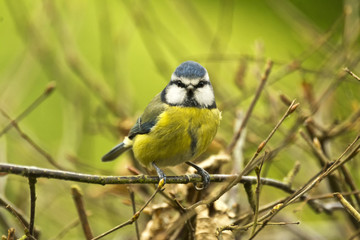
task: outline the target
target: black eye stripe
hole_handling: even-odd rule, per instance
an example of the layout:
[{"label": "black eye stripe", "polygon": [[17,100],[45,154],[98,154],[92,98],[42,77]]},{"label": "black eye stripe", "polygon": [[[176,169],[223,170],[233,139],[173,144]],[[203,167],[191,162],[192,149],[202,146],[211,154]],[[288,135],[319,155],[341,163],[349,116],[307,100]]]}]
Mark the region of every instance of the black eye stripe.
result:
[{"label": "black eye stripe", "polygon": [[200,81],[197,85],[193,86],[196,88],[200,88],[205,86],[206,85],[210,85],[210,82],[206,81]]},{"label": "black eye stripe", "polygon": [[175,85],[181,88],[186,88],[186,85],[182,82],[179,80],[174,80],[176,81],[172,81],[171,80],[170,85]]},{"label": "black eye stripe", "polygon": [[[173,80],[175,81],[171,81],[170,84],[171,85],[175,85],[181,88],[185,88],[188,86],[185,84],[180,80]],[[195,88],[200,88],[205,86],[206,85],[210,85],[210,82],[206,81],[199,81],[198,84],[192,86]]]}]

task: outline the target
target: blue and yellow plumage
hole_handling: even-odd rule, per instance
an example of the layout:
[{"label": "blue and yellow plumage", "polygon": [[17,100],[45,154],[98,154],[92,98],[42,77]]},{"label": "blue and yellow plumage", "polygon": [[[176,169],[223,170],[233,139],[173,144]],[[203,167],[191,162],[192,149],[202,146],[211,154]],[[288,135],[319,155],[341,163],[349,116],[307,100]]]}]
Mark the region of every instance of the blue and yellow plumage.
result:
[{"label": "blue and yellow plumage", "polygon": [[209,174],[204,170],[189,161],[194,160],[205,151],[215,136],[220,122],[221,116],[220,111],[217,109],[212,87],[206,69],[196,62],[188,61],[181,64],[172,75],[169,83],[162,92],[154,97],[122,143],[114,147],[110,152],[103,156],[102,161],[111,161],[127,150],[132,148],[135,158],[141,163],[146,166],[153,166],[157,170],[159,177],[166,180],[165,176],[159,167],[176,165],[184,162],[196,168],[198,173],[202,175],[205,189],[209,183]]}]

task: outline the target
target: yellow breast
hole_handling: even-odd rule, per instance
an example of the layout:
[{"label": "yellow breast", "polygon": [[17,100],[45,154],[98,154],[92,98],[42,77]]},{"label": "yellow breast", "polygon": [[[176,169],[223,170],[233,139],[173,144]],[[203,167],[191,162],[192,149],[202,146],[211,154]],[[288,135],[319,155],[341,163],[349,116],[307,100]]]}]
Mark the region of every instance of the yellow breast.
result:
[{"label": "yellow breast", "polygon": [[160,115],[157,123],[148,134],[137,135],[133,141],[133,151],[136,159],[145,165],[149,165],[153,161],[159,166],[170,166],[194,159],[204,152],[213,139],[217,131],[221,119],[221,115],[218,109],[205,109],[186,107],[168,106],[166,110]]}]

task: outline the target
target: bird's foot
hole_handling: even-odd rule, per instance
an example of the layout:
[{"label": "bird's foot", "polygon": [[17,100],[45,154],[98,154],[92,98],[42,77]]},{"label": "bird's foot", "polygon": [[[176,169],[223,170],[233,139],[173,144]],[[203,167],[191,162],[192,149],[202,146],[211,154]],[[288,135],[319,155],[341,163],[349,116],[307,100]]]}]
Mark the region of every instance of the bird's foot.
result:
[{"label": "bird's foot", "polygon": [[197,170],[197,174],[199,174],[202,178],[202,185],[201,183],[199,187],[199,184],[194,183],[195,189],[199,191],[202,190],[206,189],[209,186],[210,182],[210,176],[208,172],[202,168],[193,163],[188,161],[188,162],[185,163],[191,166]]},{"label": "bird's foot", "polygon": [[166,184],[166,176],[162,170],[153,162],[152,161],[152,165],[155,169],[159,178],[158,188],[162,189],[161,188]]}]

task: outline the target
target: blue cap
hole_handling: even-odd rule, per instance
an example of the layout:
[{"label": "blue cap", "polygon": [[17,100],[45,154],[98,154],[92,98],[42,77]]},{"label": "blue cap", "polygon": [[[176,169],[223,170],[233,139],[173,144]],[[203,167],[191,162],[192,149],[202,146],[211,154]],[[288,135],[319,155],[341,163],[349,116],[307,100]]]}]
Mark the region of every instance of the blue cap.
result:
[{"label": "blue cap", "polygon": [[182,77],[190,79],[200,78],[205,76],[206,72],[207,72],[205,68],[198,63],[193,61],[186,61],[177,67],[174,73],[177,77]]}]

